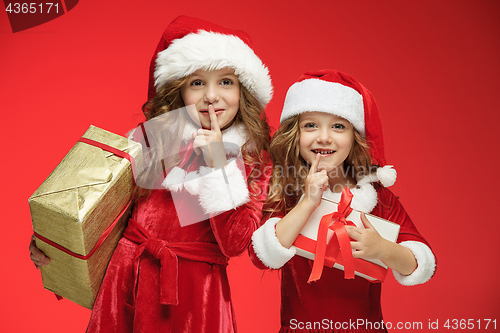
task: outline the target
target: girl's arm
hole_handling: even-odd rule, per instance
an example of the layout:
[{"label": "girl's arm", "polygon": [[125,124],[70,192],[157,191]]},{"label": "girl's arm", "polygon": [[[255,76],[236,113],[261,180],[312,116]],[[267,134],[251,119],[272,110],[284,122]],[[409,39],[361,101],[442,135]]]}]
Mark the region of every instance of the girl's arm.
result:
[{"label": "girl's arm", "polygon": [[370,259],[379,259],[390,268],[404,275],[409,275],[414,272],[417,267],[417,263],[414,255],[409,249],[398,244],[382,238],[363,213],[361,215],[361,219],[366,229],[349,226],[347,228],[349,236],[355,241],[350,242],[353,250],[353,256],[355,258]]},{"label": "girl's arm", "polygon": [[317,207],[312,201],[305,198],[297,204],[293,209],[280,220],[276,224],[276,235],[281,245],[286,248],[290,248],[293,244],[311,215]]},{"label": "girl's arm", "polygon": [[[406,286],[410,286],[424,283],[431,279],[436,270],[437,260],[428,243],[418,231],[399,200],[391,191],[383,187],[377,187],[377,192],[379,203],[372,212],[372,214],[396,223],[400,225],[400,232],[397,240],[397,244],[382,245],[383,250],[386,254],[376,254],[391,268],[396,279],[399,283]],[[350,237],[359,238],[356,234],[350,233]],[[354,252],[356,257],[363,254]],[[353,248],[359,249],[358,245],[354,245]],[[350,232],[353,228],[348,227],[348,232]],[[359,231],[364,230],[368,229],[360,229]],[[410,255],[407,250],[411,251]],[[353,244],[359,240],[355,240]]]},{"label": "girl's arm", "polygon": [[303,199],[287,214],[279,221],[276,224],[276,235],[281,245],[286,248],[290,248],[295,241],[304,226],[316,208],[320,205],[323,192],[328,187],[328,177],[325,170],[318,172],[318,167],[321,155],[317,154],[315,159],[312,164],[305,182],[305,193]]},{"label": "girl's arm", "polygon": [[[226,174],[229,184],[226,184],[223,176],[219,177],[213,174],[214,178],[208,177],[201,186],[200,201],[202,205],[207,211],[217,212],[219,213],[209,213],[211,226],[215,237],[224,255],[231,257],[239,255],[248,249],[253,233],[257,228],[262,218],[262,208],[267,196],[267,189],[270,176],[266,169],[271,169],[271,160],[265,153],[264,158],[266,165],[259,171],[260,175],[252,180],[251,186],[247,186],[247,180],[244,174],[249,175],[252,171],[252,166],[244,165],[245,173],[241,172],[237,165],[236,161],[231,161],[226,168]],[[229,193],[227,186],[229,186]]]},{"label": "girl's arm", "polygon": [[306,179],[305,192],[303,200],[289,212],[284,216],[272,217],[265,221],[255,232],[252,237],[252,245],[249,249],[251,259],[255,266],[261,269],[279,269],[289,260],[295,255],[296,248],[292,245],[312,213],[321,202],[323,191],[328,187],[328,178],[325,171],[317,172],[317,168],[321,156],[317,155],[313,163]]}]

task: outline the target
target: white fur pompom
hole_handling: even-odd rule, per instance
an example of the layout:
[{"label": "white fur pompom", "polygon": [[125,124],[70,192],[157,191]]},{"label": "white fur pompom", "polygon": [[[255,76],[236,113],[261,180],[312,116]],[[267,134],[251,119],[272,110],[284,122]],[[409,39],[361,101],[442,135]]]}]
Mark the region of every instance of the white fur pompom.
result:
[{"label": "white fur pompom", "polygon": [[184,180],[184,186],[185,188],[190,194],[195,195],[199,195],[200,187],[200,175],[196,172],[191,172],[186,175],[186,176]]},{"label": "white fur pompom", "polygon": [[162,187],[163,186],[167,189],[173,192],[177,192],[181,190],[182,190],[183,186],[184,179],[186,175],[186,171],[178,167],[173,167],[165,179],[162,183]]},{"label": "white fur pompom", "polygon": [[392,165],[386,165],[386,166],[378,168],[377,171],[377,177],[382,185],[385,187],[389,187],[393,185],[395,182],[397,177],[397,173],[395,169],[394,170]]}]

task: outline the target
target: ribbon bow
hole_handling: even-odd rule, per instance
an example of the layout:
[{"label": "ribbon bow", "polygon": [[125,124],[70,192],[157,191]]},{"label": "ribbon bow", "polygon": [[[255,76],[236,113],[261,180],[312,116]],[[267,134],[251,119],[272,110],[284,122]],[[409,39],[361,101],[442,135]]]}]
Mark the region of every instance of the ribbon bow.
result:
[{"label": "ribbon bow", "polygon": [[[344,277],[347,279],[354,279],[354,262],[350,243],[350,239],[344,226],[349,225],[356,226],[353,222],[346,220],[347,216],[353,211],[350,207],[353,195],[347,186],[342,192],[341,199],[338,205],[338,211],[323,216],[319,224],[314,263],[308,282],[309,283],[316,281],[321,277],[325,260],[325,254],[337,251],[339,247],[342,255],[344,267]],[[327,239],[328,229],[333,230],[336,237],[332,238],[327,246]],[[335,262],[333,256],[329,256],[329,260],[333,260],[332,267]]]},{"label": "ribbon bow", "polygon": [[178,256],[187,259],[226,266],[228,263],[228,258],[223,255],[217,243],[193,242],[188,242],[170,243],[164,240],[153,238],[146,229],[133,219],[129,219],[129,224],[124,233],[124,237],[138,244],[134,257],[134,286],[133,291],[135,304],[139,270],[139,263],[142,255],[146,252],[150,254],[160,261],[160,303],[166,305],[178,305]]},{"label": "ribbon bow", "polygon": [[169,248],[169,244],[165,241],[151,238],[148,232],[141,226],[138,223],[131,219],[129,222],[129,226],[125,231],[124,236],[130,240],[140,244],[137,248],[134,257],[134,271],[136,276],[134,280],[134,303],[135,301],[138,277],[138,273],[140,258],[145,251],[149,253],[156,258],[160,260],[161,267],[168,267],[168,269],[161,269],[160,274],[160,303],[177,305],[178,303],[177,287],[178,265],[178,259],[176,254]]}]

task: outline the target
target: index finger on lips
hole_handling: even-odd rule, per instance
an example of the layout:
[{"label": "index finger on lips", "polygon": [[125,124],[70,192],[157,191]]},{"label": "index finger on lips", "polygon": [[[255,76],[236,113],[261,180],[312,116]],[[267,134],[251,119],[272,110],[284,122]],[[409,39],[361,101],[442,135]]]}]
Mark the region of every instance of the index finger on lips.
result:
[{"label": "index finger on lips", "polygon": [[214,108],[212,104],[211,103],[208,107],[211,123],[211,130],[215,131],[220,132],[220,127],[218,121],[217,116],[215,112]]},{"label": "index finger on lips", "polygon": [[321,156],[320,154],[316,154],[315,160],[313,162],[309,171],[310,176],[311,175],[317,172],[317,170]]}]

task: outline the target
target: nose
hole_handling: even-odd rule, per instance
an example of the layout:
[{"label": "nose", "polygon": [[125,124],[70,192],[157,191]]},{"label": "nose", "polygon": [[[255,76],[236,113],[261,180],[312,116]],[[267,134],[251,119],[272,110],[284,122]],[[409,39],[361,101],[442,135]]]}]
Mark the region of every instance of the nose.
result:
[{"label": "nose", "polygon": [[327,129],[323,129],[318,133],[318,137],[316,139],[317,143],[322,144],[330,144],[332,141],[332,139]]},{"label": "nose", "polygon": [[212,83],[208,83],[207,85],[206,83],[205,90],[204,101],[209,104],[211,104],[215,103],[219,101],[219,94],[217,85]]}]

